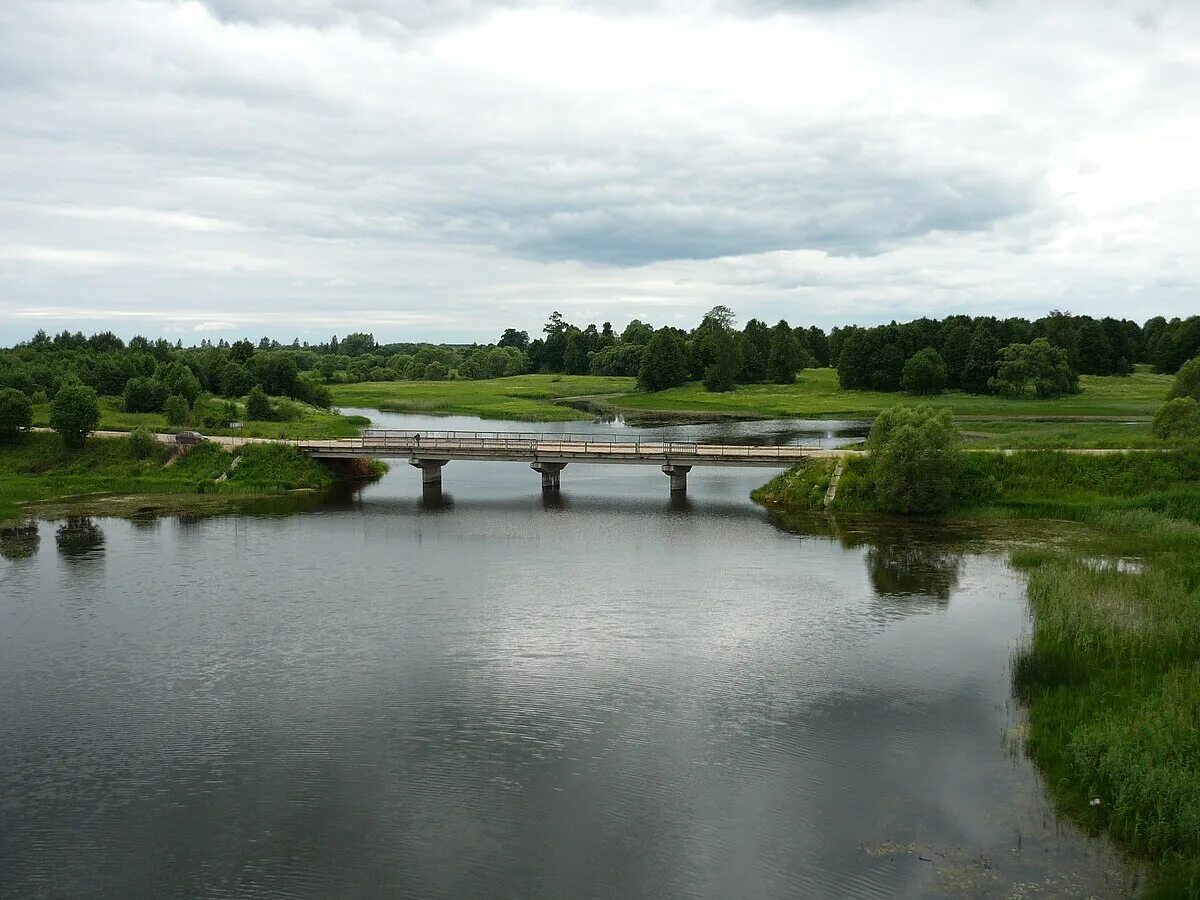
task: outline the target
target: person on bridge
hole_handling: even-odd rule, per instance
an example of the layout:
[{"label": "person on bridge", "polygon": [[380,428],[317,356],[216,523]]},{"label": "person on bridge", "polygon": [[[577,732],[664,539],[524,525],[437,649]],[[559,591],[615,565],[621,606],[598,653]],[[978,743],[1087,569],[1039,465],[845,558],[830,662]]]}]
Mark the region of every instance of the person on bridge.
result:
[{"label": "person on bridge", "polygon": [[420,442],[421,436],[419,432],[415,432],[414,435],[414,442],[416,447],[420,448]]}]

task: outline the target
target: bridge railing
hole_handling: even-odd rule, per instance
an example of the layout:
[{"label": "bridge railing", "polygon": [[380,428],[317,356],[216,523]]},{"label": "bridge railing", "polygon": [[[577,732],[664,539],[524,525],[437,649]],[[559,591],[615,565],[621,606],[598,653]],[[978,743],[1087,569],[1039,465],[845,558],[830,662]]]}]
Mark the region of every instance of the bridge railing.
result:
[{"label": "bridge railing", "polygon": [[631,440],[619,435],[575,432],[442,431],[432,430],[366,429],[358,437],[329,441],[303,441],[300,446],[311,450],[330,449],[360,449],[366,452],[401,450],[416,453],[426,450],[485,450],[538,452],[597,453],[614,455],[624,452],[640,455],[740,457],[794,459],[805,450],[820,449],[820,442],[814,447],[737,444],[713,444],[637,436]]}]

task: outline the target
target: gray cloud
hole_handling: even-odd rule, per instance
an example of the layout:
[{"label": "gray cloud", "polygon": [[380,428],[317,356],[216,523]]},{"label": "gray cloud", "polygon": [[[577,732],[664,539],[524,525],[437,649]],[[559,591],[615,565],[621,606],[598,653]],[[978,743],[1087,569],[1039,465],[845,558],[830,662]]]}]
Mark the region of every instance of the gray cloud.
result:
[{"label": "gray cloud", "polygon": [[501,324],[529,325],[554,305],[602,318],[691,319],[713,302],[730,302],[745,316],[771,313],[820,322],[975,309],[1035,312],[1068,298],[1083,312],[1182,312],[1193,300],[1200,272],[1184,236],[1195,231],[1200,185],[1190,161],[1199,149],[1198,13],[1183,3],[1134,3],[1065,16],[1032,1],[992,6],[959,0],[826,1],[716,0],[707,6],[594,1],[532,7],[513,2],[344,0],[10,1],[0,11],[0,31],[20,37],[0,49],[0,317],[9,339],[37,321],[82,319],[184,329],[313,328],[355,316],[365,328],[486,337]]}]

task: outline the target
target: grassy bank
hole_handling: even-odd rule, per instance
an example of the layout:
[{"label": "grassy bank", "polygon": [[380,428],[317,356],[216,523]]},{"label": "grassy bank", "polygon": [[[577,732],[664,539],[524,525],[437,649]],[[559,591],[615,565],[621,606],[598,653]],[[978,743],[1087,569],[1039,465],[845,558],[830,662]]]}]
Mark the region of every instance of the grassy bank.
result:
[{"label": "grassy bank", "polygon": [[[1014,550],[1011,562],[1028,573],[1028,596],[1035,615],[1031,638],[1015,658],[1015,688],[1029,709],[1028,750],[1042,768],[1060,809],[1083,823],[1107,831],[1124,846],[1157,863],[1160,872],[1151,896],[1200,896],[1200,624],[1200,451],[1092,456],[1044,452],[1014,454],[969,454],[951,515],[978,518],[1068,519],[1093,526],[1077,536]],[[773,508],[797,512],[819,509],[832,473],[833,461],[815,460],[783,474],[754,493],[756,499]],[[871,469],[867,457],[851,459],[839,484],[834,509],[847,512],[875,510]]]},{"label": "grassy bank", "polygon": [[0,522],[18,518],[25,503],[91,495],[219,495],[225,498],[263,496],[301,489],[321,489],[333,482],[325,467],[285,445],[248,445],[231,452],[210,443],[203,443],[168,467],[169,446],[154,443],[137,452],[129,438],[91,438],[81,450],[65,450],[56,434],[33,433],[16,442],[0,443]]},{"label": "grassy bank", "polygon": [[[285,403],[296,418],[286,421],[245,421],[242,429],[214,428],[197,423],[187,427],[209,434],[254,437],[302,439],[330,439],[355,436],[369,421],[361,417],[344,415],[283,398],[272,398],[273,404]],[[169,426],[163,413],[129,413],[122,410],[120,398],[104,397],[100,401],[101,418],[96,430],[107,431],[130,431],[141,428],[154,432],[174,432],[182,429]],[[34,405],[34,425],[44,427],[49,425],[50,403]],[[225,400],[208,402],[219,408],[224,406]],[[244,413],[244,403],[234,402],[240,413]]]},{"label": "grassy bank", "polygon": [[634,378],[557,375],[524,375],[490,380],[372,382],[330,386],[334,402],[338,406],[364,407],[393,412],[476,416],[503,420],[566,421],[590,418],[591,414],[561,402],[565,398],[588,398],[614,396],[634,389]]}]

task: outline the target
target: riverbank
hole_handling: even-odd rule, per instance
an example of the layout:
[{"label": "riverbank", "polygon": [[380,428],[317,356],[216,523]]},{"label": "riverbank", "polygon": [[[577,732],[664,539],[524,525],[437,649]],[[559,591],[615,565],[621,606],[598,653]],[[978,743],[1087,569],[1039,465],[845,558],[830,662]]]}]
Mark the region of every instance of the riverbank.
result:
[{"label": "riverbank", "polygon": [[[100,419],[96,429],[104,431],[130,432],[139,428],[154,432],[176,431],[188,428],[212,435],[283,439],[332,439],[356,436],[370,421],[364,417],[344,415],[334,410],[326,410],[285,398],[270,398],[274,408],[286,410],[287,420],[244,420],[240,428],[235,429],[205,425],[201,420],[207,409],[221,410],[227,401],[214,399],[200,402],[201,408],[195,417],[197,421],[185,426],[172,428],[163,413],[130,413],[123,410],[119,397],[101,397],[100,402]],[[33,406],[33,424],[36,428],[49,426],[50,403]],[[232,401],[238,415],[245,416],[244,402]]]},{"label": "riverbank", "polygon": [[164,512],[195,508],[208,508],[295,491],[320,491],[332,485],[334,478],[326,468],[287,445],[253,444],[229,449],[207,441],[171,462],[172,446],[156,441],[116,437],[91,437],[81,450],[66,450],[56,434],[36,432],[14,442],[0,443],[0,523],[19,518],[23,513],[82,508],[119,515],[152,507]]},{"label": "riverbank", "polygon": [[[373,382],[330,386],[335,405],[376,408],[387,412],[477,416],[486,419],[538,421],[568,421],[615,415],[637,423],[667,423],[788,418],[870,418],[906,397],[892,393],[842,390],[833,369],[804,370],[794,385],[747,385],[726,393],[708,393],[699,383],[654,393],[638,393],[631,378],[584,376],[528,375],[482,381],[413,381]],[[1141,370],[1128,378],[1083,376],[1080,394],[1052,400],[1015,399],[950,392],[924,400],[936,406],[946,406],[964,424],[966,442],[983,447],[1012,447],[1144,448],[1166,446],[1150,433],[1150,420],[1169,392],[1171,378]]]},{"label": "riverbank", "polygon": [[[1090,827],[1107,830],[1121,845],[1157,863],[1161,873],[1151,896],[1200,896],[1200,661],[1200,451],[1092,456],[1055,453],[967,454],[965,475],[951,514],[956,518],[1066,519],[1091,525],[1088,535],[1013,550],[1010,563],[1028,574],[1028,597],[1034,614],[1031,639],[1016,655],[1014,687],[1029,709],[1028,751],[1040,765],[1059,808]],[[753,493],[756,500],[774,510],[810,513],[820,507],[834,469],[831,461],[814,460],[776,478]],[[868,513],[874,510],[869,459],[849,459],[832,508],[836,514]]]}]

